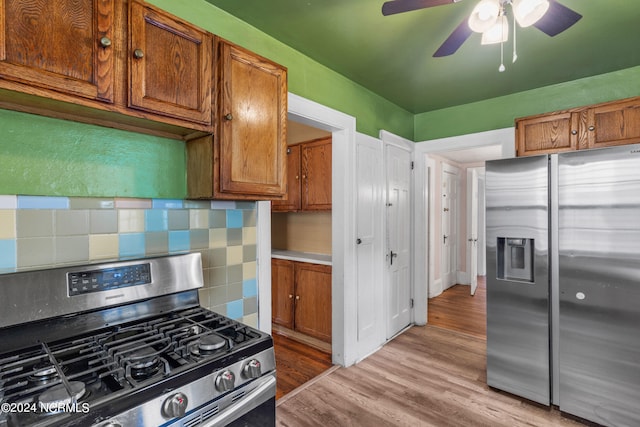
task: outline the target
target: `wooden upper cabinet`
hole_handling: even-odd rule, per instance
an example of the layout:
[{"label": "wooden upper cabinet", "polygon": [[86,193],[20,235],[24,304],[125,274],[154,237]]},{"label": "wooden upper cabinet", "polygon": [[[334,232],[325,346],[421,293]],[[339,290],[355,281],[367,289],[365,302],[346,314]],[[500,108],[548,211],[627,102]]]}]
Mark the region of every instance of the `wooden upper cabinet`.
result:
[{"label": "wooden upper cabinet", "polygon": [[302,161],[302,189],[301,206],[302,210],[331,210],[332,206],[332,138],[327,138],[303,144],[301,153]]},{"label": "wooden upper cabinet", "polygon": [[3,79],[25,85],[18,88],[23,92],[40,94],[39,89],[57,91],[88,99],[111,103],[114,99],[114,23],[115,17],[114,0],[90,0],[79,2],[75,0],[44,1],[40,0],[5,0],[0,2],[0,74]]},{"label": "wooden upper cabinet", "polygon": [[578,133],[579,113],[565,112],[551,114],[516,120],[516,126],[517,156],[526,156],[575,150],[578,145]]},{"label": "wooden upper cabinet", "polygon": [[160,10],[142,2],[132,0],[129,14],[130,34],[128,57],[130,92],[128,102],[129,107],[139,109],[205,125],[212,123],[213,35],[207,32],[167,14]]},{"label": "wooden upper cabinet", "polygon": [[286,129],[287,107],[287,70],[283,67],[231,43],[218,39],[216,44],[217,70],[215,91],[217,95],[217,112],[215,134],[215,158],[219,160],[218,178],[219,191],[216,197],[225,198],[237,198],[241,196],[254,199],[281,199],[286,190]]},{"label": "wooden upper cabinet", "polygon": [[288,159],[287,192],[283,200],[273,200],[272,205],[272,211],[279,212],[312,211],[330,211],[332,207],[332,137],[327,137],[288,146]]},{"label": "wooden upper cabinet", "polygon": [[593,148],[640,143],[640,98],[601,105],[589,109],[587,115],[587,131],[588,147]]},{"label": "wooden upper cabinet", "polygon": [[301,186],[300,182],[301,172],[301,145],[292,145],[287,148],[287,181],[285,197],[280,200],[276,200],[272,201],[272,211],[295,211],[300,209],[301,205]]},{"label": "wooden upper cabinet", "polygon": [[516,148],[517,156],[523,156],[554,153],[566,151],[640,143],[640,97],[636,97],[563,111],[516,119]]}]

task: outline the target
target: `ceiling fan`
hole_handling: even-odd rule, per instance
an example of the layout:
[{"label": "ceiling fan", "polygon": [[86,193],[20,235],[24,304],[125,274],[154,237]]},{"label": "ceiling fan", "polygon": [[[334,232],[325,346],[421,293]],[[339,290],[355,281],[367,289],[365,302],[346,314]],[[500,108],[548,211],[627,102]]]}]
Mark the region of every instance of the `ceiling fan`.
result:
[{"label": "ceiling fan", "polygon": [[[580,14],[554,0],[533,1],[529,0],[480,0],[474,9],[470,17],[466,19],[458,26],[433,55],[435,57],[441,57],[451,55],[456,52],[474,31],[483,33],[488,32],[490,26],[495,27],[500,19],[506,24],[505,11],[505,6],[510,4],[516,19],[521,27],[532,25],[552,37],[566,30],[582,18]],[[443,5],[455,3],[463,0],[391,0],[384,3],[381,10],[384,16]],[[521,20],[518,15],[517,9],[523,15]],[[501,39],[494,42],[505,41]]]}]

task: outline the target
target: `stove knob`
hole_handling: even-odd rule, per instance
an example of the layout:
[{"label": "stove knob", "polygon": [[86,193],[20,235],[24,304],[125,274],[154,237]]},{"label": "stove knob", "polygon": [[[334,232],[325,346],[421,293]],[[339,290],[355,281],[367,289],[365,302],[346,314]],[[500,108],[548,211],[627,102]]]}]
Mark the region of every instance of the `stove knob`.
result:
[{"label": "stove knob", "polygon": [[243,373],[246,378],[257,378],[261,376],[261,364],[259,360],[255,359],[250,359],[246,364],[243,369]]},{"label": "stove knob", "polygon": [[162,416],[168,419],[184,416],[188,404],[188,400],[186,396],[182,393],[178,393],[170,397],[165,400],[162,407]]},{"label": "stove knob", "polygon": [[221,392],[225,392],[234,389],[235,376],[230,370],[226,370],[216,377],[215,384],[216,389]]}]

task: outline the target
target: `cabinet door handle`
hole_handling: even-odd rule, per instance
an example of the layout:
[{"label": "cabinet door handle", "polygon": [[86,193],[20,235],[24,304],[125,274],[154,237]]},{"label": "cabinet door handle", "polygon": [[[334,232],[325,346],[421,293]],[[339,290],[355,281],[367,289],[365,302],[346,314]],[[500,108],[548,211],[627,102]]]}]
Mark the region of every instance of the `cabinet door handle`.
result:
[{"label": "cabinet door handle", "polygon": [[101,46],[105,48],[106,48],[112,45],[111,39],[105,36],[101,38],[100,41]]},{"label": "cabinet door handle", "polygon": [[144,52],[140,49],[135,49],[133,53],[134,57],[138,59],[142,59],[144,56]]}]

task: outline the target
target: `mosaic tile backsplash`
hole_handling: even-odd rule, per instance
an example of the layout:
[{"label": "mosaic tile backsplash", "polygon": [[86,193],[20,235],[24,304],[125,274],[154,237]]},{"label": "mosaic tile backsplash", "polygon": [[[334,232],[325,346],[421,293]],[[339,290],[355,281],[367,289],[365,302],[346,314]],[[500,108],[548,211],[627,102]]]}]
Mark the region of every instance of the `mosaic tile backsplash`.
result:
[{"label": "mosaic tile backsplash", "polygon": [[219,313],[257,327],[256,203],[251,202],[202,201],[154,199],[52,197],[0,195],[0,273],[117,260],[199,251],[202,255],[204,286],[199,292],[201,305]]}]

